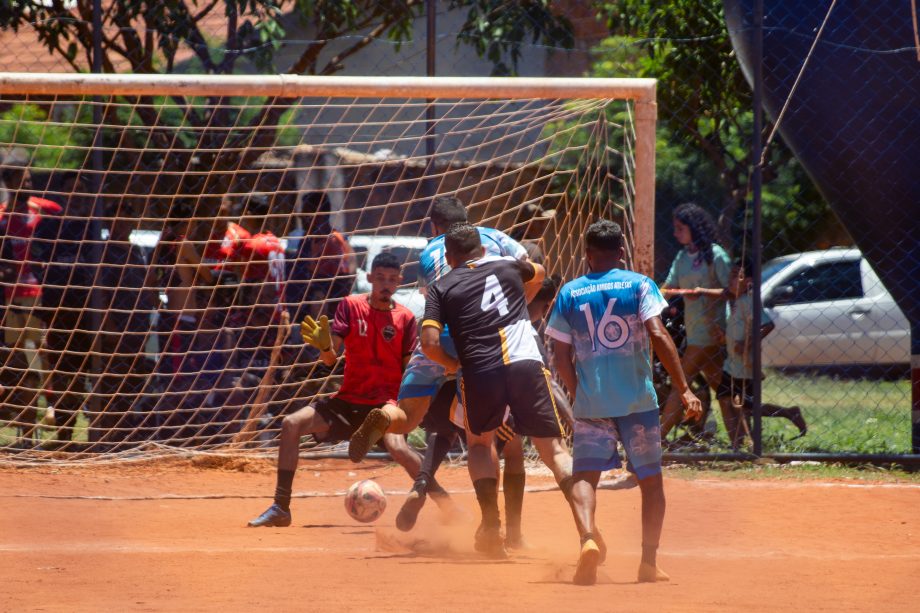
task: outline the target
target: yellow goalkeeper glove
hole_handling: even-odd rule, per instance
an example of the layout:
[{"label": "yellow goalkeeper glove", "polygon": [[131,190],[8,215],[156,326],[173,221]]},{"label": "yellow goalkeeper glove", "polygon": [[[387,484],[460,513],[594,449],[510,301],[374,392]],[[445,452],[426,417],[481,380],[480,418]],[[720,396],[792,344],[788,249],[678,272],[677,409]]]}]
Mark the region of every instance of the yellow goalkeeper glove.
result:
[{"label": "yellow goalkeeper glove", "polygon": [[308,344],[322,351],[329,351],[332,345],[331,332],[328,318],[326,315],[322,315],[317,322],[311,316],[307,316],[305,320],[301,323],[301,332],[303,341]]}]

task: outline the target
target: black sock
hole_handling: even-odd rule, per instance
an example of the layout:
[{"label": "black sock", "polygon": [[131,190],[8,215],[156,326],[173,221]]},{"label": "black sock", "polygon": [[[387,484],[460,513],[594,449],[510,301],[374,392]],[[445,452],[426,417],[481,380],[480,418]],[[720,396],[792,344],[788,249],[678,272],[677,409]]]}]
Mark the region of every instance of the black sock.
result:
[{"label": "black sock", "polygon": [[284,510],[289,512],[292,492],[292,487],[295,471],[278,469],[277,474],[277,478],[274,502]]},{"label": "black sock", "polygon": [[482,478],[473,482],[475,492],[481,509],[483,525],[489,527],[500,527],[500,516],[497,499],[497,479],[493,478]]},{"label": "black sock", "polygon": [[657,560],[656,560],[658,545],[648,545],[642,544],[642,563],[651,565],[656,567]]},{"label": "black sock", "polygon": [[436,494],[444,492],[443,488],[435,481],[434,476],[437,470],[446,457],[448,453],[455,443],[457,437],[456,433],[446,434],[433,432],[428,434],[426,441],[427,448],[423,457],[416,481],[423,480],[427,483],[427,491]]},{"label": "black sock", "polygon": [[595,540],[595,535],[591,532],[587,532],[583,534],[582,534],[580,538],[581,544],[583,545],[589,540]]},{"label": "black sock", "polygon": [[523,499],[525,487],[526,476],[523,472],[518,474],[514,473],[503,472],[503,484],[507,532],[517,531],[520,534]]}]

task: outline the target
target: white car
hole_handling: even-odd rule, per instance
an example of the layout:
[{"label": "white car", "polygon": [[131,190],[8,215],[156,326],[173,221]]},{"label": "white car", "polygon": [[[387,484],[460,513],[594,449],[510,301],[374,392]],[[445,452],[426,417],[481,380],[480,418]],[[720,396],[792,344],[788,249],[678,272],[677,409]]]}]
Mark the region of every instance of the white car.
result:
[{"label": "white car", "polygon": [[861,253],[855,249],[829,249],[780,257],[763,264],[762,302],[777,328],[763,340],[762,356],[764,367],[883,366],[903,365],[910,362],[910,335],[908,321]]},{"label": "white car", "polygon": [[394,296],[395,301],[407,307],[418,319],[424,315],[425,299],[418,288],[418,262],[420,254],[428,243],[428,238],[385,235],[350,235],[347,240],[354,250],[357,258],[356,280],[353,289],[353,293],[367,293],[372,289],[368,279],[373,259],[381,252],[392,252],[403,264],[403,283]]}]

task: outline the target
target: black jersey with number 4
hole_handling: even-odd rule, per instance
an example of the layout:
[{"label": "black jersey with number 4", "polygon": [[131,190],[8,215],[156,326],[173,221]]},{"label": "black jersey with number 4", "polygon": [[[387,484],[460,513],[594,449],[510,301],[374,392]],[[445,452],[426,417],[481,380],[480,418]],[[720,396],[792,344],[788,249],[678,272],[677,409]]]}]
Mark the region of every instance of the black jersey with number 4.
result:
[{"label": "black jersey with number 4", "polygon": [[456,346],[459,360],[465,374],[487,371],[521,360],[533,360],[543,363],[528,316],[523,283],[534,277],[535,269],[531,263],[518,261],[510,257],[488,256],[452,270],[428,289],[423,326],[447,327]]}]

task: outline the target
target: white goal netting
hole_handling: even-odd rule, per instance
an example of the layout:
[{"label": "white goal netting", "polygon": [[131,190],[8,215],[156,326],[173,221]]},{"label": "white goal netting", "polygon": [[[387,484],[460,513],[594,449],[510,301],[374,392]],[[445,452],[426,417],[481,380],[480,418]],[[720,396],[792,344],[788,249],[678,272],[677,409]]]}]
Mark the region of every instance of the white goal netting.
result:
[{"label": "white goal netting", "polygon": [[405,285],[395,298],[420,314],[424,303],[416,288],[416,262],[431,230],[425,221],[434,196],[458,196],[468,207],[471,221],[504,230],[530,246],[552,274],[566,281],[581,272],[581,238],[587,225],[601,216],[619,220],[628,234],[630,266],[648,272],[652,256],[654,156],[654,83],[647,80],[245,78],[166,78],[75,75],[0,75],[0,208],[0,283],[4,295],[0,344],[0,462],[74,461],[144,457],[177,452],[272,453],[281,418],[317,396],[335,393],[342,367],[327,368],[299,337],[299,322],[307,315],[331,314],[348,293],[369,291],[366,272],[375,254],[390,250],[405,262]]}]

